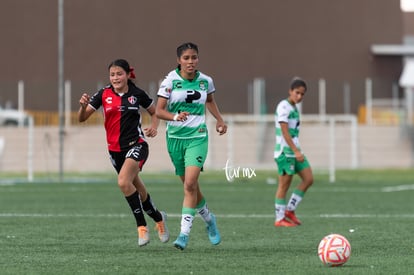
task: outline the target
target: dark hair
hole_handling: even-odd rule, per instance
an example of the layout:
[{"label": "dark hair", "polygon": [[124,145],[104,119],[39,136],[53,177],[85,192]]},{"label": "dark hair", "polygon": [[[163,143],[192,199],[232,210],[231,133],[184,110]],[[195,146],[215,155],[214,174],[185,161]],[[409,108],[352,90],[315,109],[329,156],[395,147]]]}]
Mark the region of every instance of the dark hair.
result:
[{"label": "dark hair", "polygon": [[306,83],[302,78],[298,77],[294,77],[291,82],[290,85],[290,89],[293,90],[296,88],[303,87],[304,87],[305,91],[307,90],[307,85]]},{"label": "dark hair", "polygon": [[126,73],[130,73],[131,69],[129,63],[124,59],[117,59],[115,60],[109,64],[108,69],[108,70],[112,67],[117,66],[123,68]]},{"label": "dark hair", "polygon": [[198,54],[198,46],[195,44],[191,42],[188,42],[184,43],[177,47],[177,56],[178,58],[181,57],[181,56],[185,50],[190,49],[194,49]]},{"label": "dark hair", "polygon": [[[198,46],[195,44],[191,42],[186,42],[177,47],[176,54],[177,52],[177,57],[180,58],[185,50],[190,49],[194,49],[197,53],[198,55]],[[181,66],[179,63],[177,66],[178,70],[181,70]]]},{"label": "dark hair", "polygon": [[133,84],[132,80],[130,78],[135,79],[134,68],[130,67],[129,63],[124,59],[116,59],[108,65],[108,70],[112,67],[117,66],[122,68],[127,74],[130,73],[130,77],[128,80],[128,83],[132,83]]}]

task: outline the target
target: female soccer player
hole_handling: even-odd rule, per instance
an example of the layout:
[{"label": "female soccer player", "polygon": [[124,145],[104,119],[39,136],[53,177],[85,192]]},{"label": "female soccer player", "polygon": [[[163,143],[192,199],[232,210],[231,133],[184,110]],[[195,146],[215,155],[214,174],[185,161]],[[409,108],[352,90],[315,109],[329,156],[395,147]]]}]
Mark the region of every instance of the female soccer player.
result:
[{"label": "female soccer player", "polygon": [[[301,150],[299,140],[300,114],[296,105],[301,102],[307,90],[307,86],[304,80],[295,77],[290,84],[289,97],[279,103],[276,109],[275,119],[276,131],[276,143],[274,153],[274,157],[278,167],[279,178],[278,187],[275,196],[275,208],[276,220],[274,224],[277,227],[290,227],[300,225],[301,221],[295,216],[295,211],[307,190],[313,184],[313,174],[309,162]],[[286,195],[291,183],[294,174],[298,174],[302,180],[301,182],[293,192],[287,205],[286,204]]]},{"label": "female soccer player", "polygon": [[156,113],[159,118],[167,121],[167,146],[170,157],[175,167],[175,172],[180,178],[183,183],[184,191],[180,234],[174,243],[175,247],[182,250],[187,246],[190,232],[195,214],[198,212],[206,224],[209,240],[214,245],[220,244],[221,239],[217,228],[215,215],[210,212],[205,199],[200,189],[198,179],[207,155],[208,147],[208,135],[205,120],[205,111],[206,107],[216,120],[216,130],[221,136],[227,132],[227,126],[223,120],[214,98],[215,89],[212,78],[196,70],[199,60],[197,44],[189,43],[184,43],[177,48],[177,59],[178,65],[176,69],[170,72],[162,82],[159,89]]},{"label": "female soccer player", "polygon": [[[152,99],[142,90],[135,85],[131,79],[135,78],[133,70],[126,60],[119,59],[112,62],[108,67],[110,84],[97,92],[91,97],[85,93],[80,98],[80,108],[78,112],[78,118],[80,122],[86,121],[95,111],[102,107],[105,120],[104,124],[105,128],[108,147],[111,162],[118,174],[118,184],[128,203],[136,220],[138,235],[138,245],[143,246],[149,243],[149,235],[143,209],[155,222],[159,237],[162,242],[169,242],[169,233],[166,224],[166,214],[159,211],[153,203],[139,174],[148,156],[148,145],[144,136],[152,137],[156,136],[159,121],[155,114],[155,106]],[[146,109],[151,116],[151,127],[144,129],[145,135],[141,127],[140,106]]]}]

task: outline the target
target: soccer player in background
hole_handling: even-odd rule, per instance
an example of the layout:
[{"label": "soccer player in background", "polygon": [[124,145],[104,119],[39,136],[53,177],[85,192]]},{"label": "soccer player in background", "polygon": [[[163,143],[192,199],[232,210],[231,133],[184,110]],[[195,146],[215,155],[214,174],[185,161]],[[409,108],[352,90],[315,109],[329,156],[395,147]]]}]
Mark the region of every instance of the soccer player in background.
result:
[{"label": "soccer player in background", "polygon": [[[277,227],[290,227],[300,225],[301,221],[295,216],[295,211],[302,200],[306,192],[313,182],[313,174],[309,163],[306,157],[302,152],[299,141],[300,117],[300,113],[296,106],[302,101],[307,89],[307,84],[303,79],[295,78],[291,81],[288,98],[281,101],[277,106],[275,115],[276,137],[276,143],[274,151],[274,157],[278,167],[279,178],[277,190],[275,196],[275,211],[276,219],[274,225]],[[302,180],[292,194],[286,205],[286,195],[295,174],[298,174]]]},{"label": "soccer player in background", "polygon": [[177,48],[177,59],[178,65],[176,69],[170,72],[162,82],[158,91],[158,99],[156,113],[159,118],[167,121],[167,148],[172,162],[175,167],[175,172],[180,178],[183,184],[184,196],[182,207],[181,228],[179,236],[174,242],[175,247],[182,250],[187,246],[190,232],[196,212],[198,212],[206,224],[209,240],[214,245],[220,244],[221,238],[217,228],[215,215],[211,213],[207,205],[206,200],[201,192],[198,179],[207,155],[208,147],[208,135],[205,120],[205,111],[206,107],[216,120],[216,131],[221,135],[226,133],[227,127],[221,115],[214,98],[215,87],[212,78],[197,70],[199,59],[197,44],[189,43],[184,43]]},{"label": "soccer player in background", "polygon": [[[155,222],[160,240],[165,243],[169,241],[169,233],[166,224],[166,214],[158,210],[154,204],[139,174],[148,157],[149,151],[145,137],[156,137],[159,121],[155,114],[155,105],[146,92],[137,87],[131,79],[135,78],[133,70],[125,59],[117,59],[108,66],[110,84],[100,90],[91,97],[84,92],[79,100],[80,106],[78,113],[78,120],[83,123],[97,110],[102,106],[104,117],[104,123],[110,159],[113,166],[118,174],[118,185],[131,209],[136,221],[138,234],[138,245],[143,246],[149,243],[149,234],[146,221],[143,212],[144,210]],[[151,116],[151,125],[143,131],[141,125],[140,106],[146,109]]]}]

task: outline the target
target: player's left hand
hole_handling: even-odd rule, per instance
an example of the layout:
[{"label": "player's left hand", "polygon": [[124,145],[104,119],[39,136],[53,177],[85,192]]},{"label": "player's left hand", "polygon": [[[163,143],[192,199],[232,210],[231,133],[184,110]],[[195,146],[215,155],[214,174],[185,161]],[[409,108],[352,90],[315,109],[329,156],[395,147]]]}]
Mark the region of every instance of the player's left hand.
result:
[{"label": "player's left hand", "polygon": [[145,127],[144,132],[147,137],[155,137],[157,134],[157,129],[152,127],[148,127],[150,128],[146,128]]}]

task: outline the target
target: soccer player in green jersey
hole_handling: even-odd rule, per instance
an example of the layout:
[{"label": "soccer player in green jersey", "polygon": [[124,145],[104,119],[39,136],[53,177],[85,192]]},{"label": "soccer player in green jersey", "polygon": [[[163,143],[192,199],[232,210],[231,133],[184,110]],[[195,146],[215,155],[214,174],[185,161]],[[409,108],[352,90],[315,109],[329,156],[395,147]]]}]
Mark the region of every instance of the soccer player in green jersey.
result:
[{"label": "soccer player in green jersey", "polygon": [[[277,190],[275,196],[275,211],[276,219],[274,225],[277,227],[290,227],[300,225],[301,221],[295,216],[295,211],[307,190],[313,184],[313,174],[309,163],[301,149],[299,141],[300,115],[296,105],[301,102],[307,90],[307,86],[305,81],[299,78],[294,78],[290,84],[289,97],[281,101],[277,106],[275,115],[276,137],[276,143],[274,151],[274,157],[278,167],[279,179]],[[295,174],[298,174],[302,180],[301,182],[293,192],[287,204],[286,203],[286,195]]]},{"label": "soccer player in green jersey", "polygon": [[207,155],[208,147],[208,135],[205,120],[205,111],[206,107],[216,120],[216,131],[221,135],[226,133],[227,128],[214,98],[215,87],[212,78],[197,70],[197,66],[199,61],[198,48],[194,43],[184,43],[177,48],[177,59],[178,65],[176,69],[170,72],[162,82],[158,91],[158,100],[156,108],[156,114],[159,118],[167,121],[167,147],[170,157],[175,168],[175,172],[180,178],[183,183],[184,191],[180,234],[174,243],[175,247],[182,250],[187,246],[190,232],[195,214],[198,212],[206,224],[209,240],[214,245],[220,244],[221,238],[217,228],[215,215],[211,213],[207,205],[206,200],[201,192],[198,179]]}]

